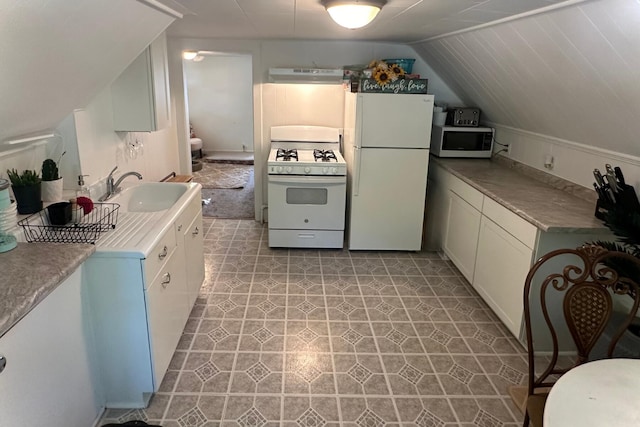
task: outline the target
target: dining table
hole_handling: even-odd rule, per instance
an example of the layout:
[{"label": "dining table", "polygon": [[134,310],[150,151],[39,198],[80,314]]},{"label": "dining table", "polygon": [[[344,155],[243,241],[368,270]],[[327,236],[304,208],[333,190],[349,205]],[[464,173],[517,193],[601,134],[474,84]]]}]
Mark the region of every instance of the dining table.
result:
[{"label": "dining table", "polygon": [[545,405],[543,420],[543,427],[640,427],[640,359],[613,358],[587,362],[572,369],[560,377],[551,389]]}]

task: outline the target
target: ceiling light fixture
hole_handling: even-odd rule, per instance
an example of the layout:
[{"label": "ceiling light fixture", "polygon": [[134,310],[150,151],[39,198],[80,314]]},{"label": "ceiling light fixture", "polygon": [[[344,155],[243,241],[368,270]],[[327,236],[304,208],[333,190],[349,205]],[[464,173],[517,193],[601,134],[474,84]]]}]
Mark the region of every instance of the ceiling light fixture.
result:
[{"label": "ceiling light fixture", "polygon": [[363,27],[369,24],[375,18],[382,7],[386,4],[386,0],[323,0],[322,3],[333,20],[340,26],[350,29],[355,29]]},{"label": "ceiling light fixture", "polygon": [[186,60],[193,60],[198,54],[198,52],[194,51],[183,51],[183,58]]}]

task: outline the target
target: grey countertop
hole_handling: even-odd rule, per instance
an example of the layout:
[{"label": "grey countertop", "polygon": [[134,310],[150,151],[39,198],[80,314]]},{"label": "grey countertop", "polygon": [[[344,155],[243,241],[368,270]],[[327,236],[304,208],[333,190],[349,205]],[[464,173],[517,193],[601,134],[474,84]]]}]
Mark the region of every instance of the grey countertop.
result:
[{"label": "grey countertop", "polygon": [[[524,165],[495,160],[475,159],[448,159],[431,156],[431,160],[481,192],[545,232],[600,233],[610,233],[610,231],[601,221],[594,217],[595,207],[595,192],[546,173],[533,170]],[[579,193],[582,197],[574,195]]]},{"label": "grey countertop", "polygon": [[15,249],[0,254],[0,337],[4,334],[78,268],[95,250],[95,246],[88,244],[23,243],[19,243]]}]

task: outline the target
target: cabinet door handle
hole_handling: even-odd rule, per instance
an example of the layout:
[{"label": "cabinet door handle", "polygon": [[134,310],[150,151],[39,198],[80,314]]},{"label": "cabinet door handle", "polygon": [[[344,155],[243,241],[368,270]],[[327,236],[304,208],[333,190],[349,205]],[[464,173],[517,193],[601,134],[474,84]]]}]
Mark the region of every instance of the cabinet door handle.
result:
[{"label": "cabinet door handle", "polygon": [[182,228],[182,224],[181,224],[177,226],[177,231],[180,232]]},{"label": "cabinet door handle", "polygon": [[194,231],[192,233],[193,236],[195,236],[199,234],[199,232],[200,232],[198,227],[196,227]]},{"label": "cabinet door handle", "polygon": [[171,276],[168,272],[164,274],[162,280],[161,279],[161,284],[165,290],[168,284],[169,284],[171,280]]},{"label": "cabinet door handle", "polygon": [[161,261],[162,260],[166,257],[168,253],[168,249],[166,245],[163,248],[162,252],[159,253],[158,257]]},{"label": "cabinet door handle", "polygon": [[3,372],[5,368],[7,363],[7,358],[2,355],[0,355],[0,373],[2,373]]}]

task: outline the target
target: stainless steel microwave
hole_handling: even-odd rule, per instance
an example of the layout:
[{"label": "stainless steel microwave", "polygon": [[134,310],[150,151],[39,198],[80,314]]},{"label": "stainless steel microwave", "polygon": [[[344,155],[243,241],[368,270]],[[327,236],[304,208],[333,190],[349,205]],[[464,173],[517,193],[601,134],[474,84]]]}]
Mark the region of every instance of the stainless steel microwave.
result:
[{"label": "stainless steel microwave", "polygon": [[481,158],[490,158],[493,152],[494,134],[494,129],[485,127],[476,127],[442,126],[434,125],[432,128],[430,153],[440,157]]}]

